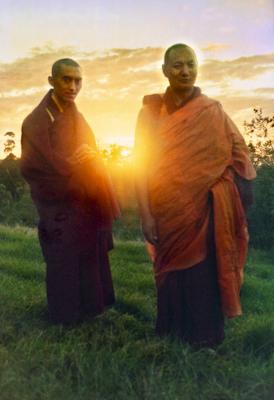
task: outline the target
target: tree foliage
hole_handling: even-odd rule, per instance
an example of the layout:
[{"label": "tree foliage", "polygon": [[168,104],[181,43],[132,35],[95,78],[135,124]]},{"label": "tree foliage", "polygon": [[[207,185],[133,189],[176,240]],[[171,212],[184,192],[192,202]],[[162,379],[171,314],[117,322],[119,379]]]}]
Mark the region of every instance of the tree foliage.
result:
[{"label": "tree foliage", "polygon": [[4,136],[8,136],[7,137],[4,143],[4,152],[8,154],[12,154],[15,147],[16,146],[14,138],[15,138],[15,134],[13,132],[9,131],[4,134]]},{"label": "tree foliage", "polygon": [[273,139],[274,129],[274,116],[264,116],[262,109],[254,109],[254,116],[250,122],[244,122],[245,133],[249,138],[248,146],[250,151],[250,155],[257,172],[257,177],[254,182],[255,203],[248,212],[249,227],[251,235],[251,242],[254,246],[264,248],[273,247],[274,243],[274,144]]},{"label": "tree foliage", "polygon": [[274,116],[270,117],[269,116],[265,116],[264,117],[262,108],[255,108],[253,109],[254,113],[254,116],[250,122],[245,121],[244,124],[245,133],[249,136],[251,141],[255,139],[257,139],[268,138],[271,128],[274,128]]}]

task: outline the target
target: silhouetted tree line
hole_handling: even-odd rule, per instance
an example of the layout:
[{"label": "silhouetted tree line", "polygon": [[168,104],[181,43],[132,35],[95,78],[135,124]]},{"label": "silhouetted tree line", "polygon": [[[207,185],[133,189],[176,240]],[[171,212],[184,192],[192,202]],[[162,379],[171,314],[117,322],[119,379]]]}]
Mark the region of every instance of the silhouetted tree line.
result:
[{"label": "silhouetted tree line", "polygon": [[[245,133],[248,138],[248,144],[252,160],[257,171],[257,178],[254,182],[254,192],[255,202],[248,212],[248,220],[252,247],[269,248],[274,246],[274,142],[270,137],[274,130],[274,117],[265,117],[261,108],[254,110],[254,116],[250,122],[244,122]],[[8,132],[4,135],[7,136],[4,146],[4,150],[7,155],[4,160],[0,161],[0,223],[12,225],[19,224],[30,226],[35,226],[37,222],[37,214],[30,198],[29,189],[21,177],[19,169],[19,161],[13,153],[15,145],[13,132]],[[113,144],[108,148],[100,151],[108,169],[122,209],[122,218],[115,225],[115,232],[117,237],[125,239],[141,239],[137,211],[137,206],[134,188],[134,166],[132,154],[126,147]]]},{"label": "silhouetted tree line", "polygon": [[[253,110],[255,115],[250,122],[244,122],[245,133],[249,138],[249,149],[252,160],[257,172],[257,177],[254,183],[254,192],[255,202],[248,212],[248,217],[251,245],[266,249],[274,247],[274,143],[273,139],[274,129],[274,116],[270,117],[265,117],[261,108]],[[269,136],[272,135],[272,140]]]}]

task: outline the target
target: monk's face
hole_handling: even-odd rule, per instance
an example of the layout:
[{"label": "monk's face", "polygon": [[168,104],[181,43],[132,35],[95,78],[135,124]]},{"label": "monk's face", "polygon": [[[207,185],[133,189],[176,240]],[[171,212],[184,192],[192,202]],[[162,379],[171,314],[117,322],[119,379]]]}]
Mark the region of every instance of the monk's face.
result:
[{"label": "monk's face", "polygon": [[170,51],[168,58],[167,63],[163,65],[163,71],[164,75],[168,78],[169,82],[171,88],[175,90],[182,90],[182,91],[190,89],[193,87],[197,76],[197,60],[194,51],[190,48],[181,48],[175,49]]},{"label": "monk's face", "polygon": [[63,105],[73,102],[78,94],[82,86],[82,75],[80,67],[69,66],[62,63],[56,76],[49,77],[49,82],[53,88],[53,91],[59,102]]}]

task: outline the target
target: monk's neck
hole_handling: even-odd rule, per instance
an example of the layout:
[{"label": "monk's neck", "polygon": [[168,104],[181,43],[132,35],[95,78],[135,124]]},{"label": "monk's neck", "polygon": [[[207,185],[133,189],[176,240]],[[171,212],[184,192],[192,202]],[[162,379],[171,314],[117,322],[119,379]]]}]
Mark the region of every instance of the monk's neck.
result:
[{"label": "monk's neck", "polygon": [[191,97],[194,91],[194,87],[184,90],[177,90],[170,87],[171,94],[174,102],[176,106],[179,106],[186,101]]},{"label": "monk's neck", "polygon": [[52,92],[51,97],[57,107],[60,112],[64,112],[64,111],[69,105],[69,103],[67,103],[60,101],[60,99],[56,96],[54,92]]}]

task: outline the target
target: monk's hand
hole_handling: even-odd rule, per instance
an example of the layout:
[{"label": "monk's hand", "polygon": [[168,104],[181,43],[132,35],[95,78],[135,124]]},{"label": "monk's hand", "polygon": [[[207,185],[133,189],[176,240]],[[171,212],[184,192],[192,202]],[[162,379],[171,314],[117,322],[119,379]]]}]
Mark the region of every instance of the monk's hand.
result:
[{"label": "monk's hand", "polygon": [[77,149],[73,154],[73,155],[68,158],[69,162],[73,165],[81,164],[89,160],[94,160],[98,152],[86,144],[84,144],[80,146]]},{"label": "monk's hand", "polygon": [[158,240],[156,225],[155,219],[150,215],[151,216],[146,216],[146,218],[143,218],[142,223],[142,229],[145,239],[150,243],[157,246]]}]

